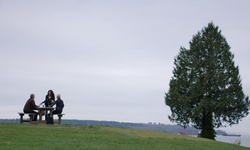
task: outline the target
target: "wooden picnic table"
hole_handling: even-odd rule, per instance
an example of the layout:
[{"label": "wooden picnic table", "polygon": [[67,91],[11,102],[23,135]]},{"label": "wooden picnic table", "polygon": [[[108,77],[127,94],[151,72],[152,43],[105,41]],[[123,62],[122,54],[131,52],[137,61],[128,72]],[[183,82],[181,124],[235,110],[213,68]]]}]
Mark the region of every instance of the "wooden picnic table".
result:
[{"label": "wooden picnic table", "polygon": [[[26,122],[33,123],[45,123],[46,121],[42,119],[43,115],[45,115],[45,112],[46,110],[49,111],[51,119],[52,118],[53,119],[53,115],[52,113],[54,109],[54,107],[39,107],[37,108],[39,117],[39,121],[33,121],[32,119],[35,114],[36,116],[36,113],[25,113],[21,112],[17,113],[20,115],[20,123]],[[56,123],[61,124],[62,120],[60,119],[66,114],[56,114],[58,117],[58,119],[54,121],[54,119],[53,122],[54,123]],[[26,120],[23,118],[25,114],[29,115],[29,119],[27,120]]]},{"label": "wooden picnic table", "polygon": [[50,117],[53,117],[53,114],[52,113],[54,109],[54,107],[38,107],[39,118],[39,122],[41,123],[45,121],[42,120],[43,115],[44,115],[46,110],[48,110],[50,114]]}]

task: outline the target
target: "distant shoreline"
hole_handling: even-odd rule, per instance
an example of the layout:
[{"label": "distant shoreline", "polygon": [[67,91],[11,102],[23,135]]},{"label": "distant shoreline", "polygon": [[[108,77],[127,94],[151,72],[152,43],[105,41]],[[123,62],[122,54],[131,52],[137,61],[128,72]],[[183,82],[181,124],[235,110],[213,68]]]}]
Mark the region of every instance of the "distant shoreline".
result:
[{"label": "distant shoreline", "polygon": [[[193,127],[188,127],[184,129],[182,126],[178,125],[170,125],[158,123],[137,123],[125,122],[109,121],[105,121],[89,120],[85,120],[67,119],[62,119],[62,124],[73,124],[92,125],[97,125],[112,126],[128,128],[133,128],[137,129],[150,130],[162,132],[176,133],[177,134],[183,133],[193,135],[197,135],[199,134],[199,130],[198,130]],[[18,123],[20,122],[19,119],[0,119],[0,122],[13,123]],[[217,135],[228,134],[224,131],[220,130],[216,130],[217,134]]]}]

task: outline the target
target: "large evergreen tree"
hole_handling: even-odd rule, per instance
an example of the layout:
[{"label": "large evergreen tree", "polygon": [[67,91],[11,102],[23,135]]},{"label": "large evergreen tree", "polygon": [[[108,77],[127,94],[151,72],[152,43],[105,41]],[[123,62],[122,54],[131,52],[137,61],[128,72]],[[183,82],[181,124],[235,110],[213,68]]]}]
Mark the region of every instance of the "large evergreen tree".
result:
[{"label": "large evergreen tree", "polygon": [[170,81],[168,94],[166,92],[165,101],[173,113],[168,117],[172,122],[176,122],[184,127],[191,126],[201,130],[201,137],[212,139],[214,139],[216,134],[214,128],[236,124],[244,117],[248,115],[250,104],[248,97],[244,95],[242,87],[241,80],[239,73],[239,68],[235,65],[233,60],[234,56],[230,51],[230,47],[225,38],[221,35],[221,31],[213,23],[209,23],[207,27],[204,28],[196,34],[190,42],[190,49],[188,49],[181,47],[178,55],[174,60],[174,65],[173,76]]}]

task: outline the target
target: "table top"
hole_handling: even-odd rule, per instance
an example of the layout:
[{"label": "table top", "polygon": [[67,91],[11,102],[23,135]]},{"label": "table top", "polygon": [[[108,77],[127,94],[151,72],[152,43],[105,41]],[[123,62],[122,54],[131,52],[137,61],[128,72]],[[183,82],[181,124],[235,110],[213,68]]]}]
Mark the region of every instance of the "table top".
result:
[{"label": "table top", "polygon": [[55,108],[53,107],[38,107],[38,110],[53,110]]}]

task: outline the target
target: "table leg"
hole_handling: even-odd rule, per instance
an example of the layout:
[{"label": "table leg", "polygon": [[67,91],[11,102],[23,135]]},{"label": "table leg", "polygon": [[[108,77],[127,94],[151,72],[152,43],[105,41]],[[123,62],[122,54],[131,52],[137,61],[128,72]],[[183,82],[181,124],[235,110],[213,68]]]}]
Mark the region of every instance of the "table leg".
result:
[{"label": "table leg", "polygon": [[43,113],[45,111],[41,110],[39,112],[39,122],[42,122],[42,119]]},{"label": "table leg", "polygon": [[53,110],[50,110],[50,117],[53,117]]}]

